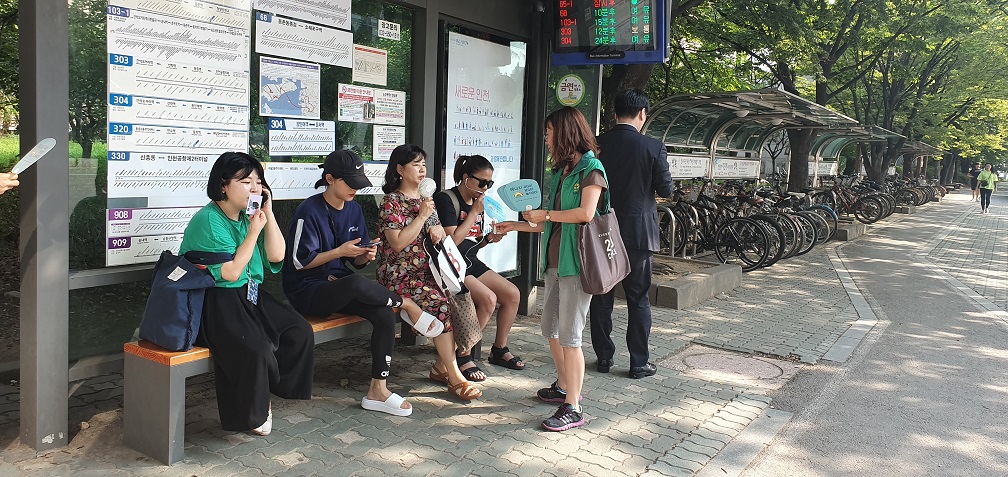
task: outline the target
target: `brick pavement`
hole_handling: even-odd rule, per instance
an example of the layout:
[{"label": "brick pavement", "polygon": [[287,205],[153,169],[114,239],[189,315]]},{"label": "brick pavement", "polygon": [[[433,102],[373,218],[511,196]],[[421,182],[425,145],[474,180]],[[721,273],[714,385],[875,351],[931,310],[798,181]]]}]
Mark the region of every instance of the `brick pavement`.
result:
[{"label": "brick pavement", "polygon": [[999,192],[993,195],[988,214],[980,214],[979,203],[970,201],[969,191],[948,195],[948,201],[955,205],[950,213],[946,232],[931,242],[925,252],[927,259],[982,296],[994,303],[1004,311],[1008,311],[1008,288],[1005,277],[1008,277],[1008,243],[1005,239],[1008,229],[1008,197]]},{"label": "brick pavement", "polygon": [[[484,365],[491,379],[481,385],[485,397],[465,405],[449,397],[443,386],[425,378],[434,354],[430,347],[398,347],[389,388],[408,397],[416,408],[412,417],[400,418],[363,411],[358,404],[368,382],[369,360],[366,340],[357,338],[317,346],[315,397],[310,401],[274,401],[274,433],[264,438],[220,430],[211,376],[190,379],[187,394],[186,460],[168,468],[121,445],[121,375],[104,376],[83,382],[72,397],[71,422],[87,424],[73,435],[69,447],[39,456],[17,441],[17,388],[0,386],[0,475],[203,476],[262,475],[372,475],[377,468],[386,475],[602,476],[613,475],[688,476],[698,470],[770,405],[765,389],[685,375],[663,367],[654,378],[631,380],[625,377],[628,363],[623,329],[613,333],[619,348],[612,374],[596,374],[590,344],[586,342],[585,408],[588,425],[562,434],[542,431],[538,424],[556,409],[534,398],[535,390],[552,382],[552,360],[538,332],[537,316],[519,318],[509,347],[526,360],[527,370],[520,372]],[[687,310],[654,309],[652,360],[665,361],[692,343],[814,364],[857,317],[828,257],[829,246],[745,276],[740,288]],[[625,322],[626,306],[617,301],[616,323]]]}]

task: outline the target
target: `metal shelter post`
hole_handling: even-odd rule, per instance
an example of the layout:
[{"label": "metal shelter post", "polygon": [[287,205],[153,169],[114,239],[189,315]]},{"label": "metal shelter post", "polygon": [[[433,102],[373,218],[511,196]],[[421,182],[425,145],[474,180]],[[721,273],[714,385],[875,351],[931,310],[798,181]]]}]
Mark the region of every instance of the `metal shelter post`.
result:
[{"label": "metal shelter post", "polygon": [[19,252],[21,272],[20,305],[20,439],[38,452],[65,446],[68,442],[68,376],[69,212],[68,124],[69,80],[68,2],[19,0],[20,107],[20,152],[27,153],[41,138],[52,137],[58,140],[57,147],[20,177],[20,233]]}]

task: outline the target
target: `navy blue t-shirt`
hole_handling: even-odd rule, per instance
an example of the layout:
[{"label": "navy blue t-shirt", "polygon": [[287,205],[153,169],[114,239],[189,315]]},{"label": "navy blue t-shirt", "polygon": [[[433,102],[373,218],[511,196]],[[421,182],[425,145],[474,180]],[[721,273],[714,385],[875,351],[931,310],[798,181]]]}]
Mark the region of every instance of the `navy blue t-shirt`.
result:
[{"label": "navy blue t-shirt", "polygon": [[328,204],[320,193],[306,199],[298,206],[293,215],[287,237],[287,249],[282,274],[284,291],[293,307],[300,311],[307,309],[312,295],[318,285],[329,280],[329,277],[339,278],[355,273],[348,268],[348,262],[353,258],[340,258],[311,269],[303,268],[315,259],[318,254],[337,248],[344,243],[359,237],[364,242],[370,241],[362,210],[359,204],[353,201],[346,202],[342,210],[337,210]]}]

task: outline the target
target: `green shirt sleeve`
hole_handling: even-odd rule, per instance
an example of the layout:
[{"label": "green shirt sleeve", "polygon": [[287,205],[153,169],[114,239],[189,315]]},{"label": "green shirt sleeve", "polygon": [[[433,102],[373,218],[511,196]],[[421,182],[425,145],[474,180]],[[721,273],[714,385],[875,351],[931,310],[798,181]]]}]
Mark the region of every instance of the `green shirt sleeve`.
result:
[{"label": "green shirt sleeve", "polygon": [[[238,221],[234,221],[225,216],[214,203],[210,203],[193,216],[185,231],[180,253],[194,250],[234,254],[248,232],[249,221],[243,212]],[[261,283],[264,278],[264,270],[268,267],[272,273],[277,273],[282,267],[282,263],[269,263],[264,250],[264,238],[261,234],[258,240],[251,259],[241,277],[236,282],[230,282],[222,278],[221,273],[222,264],[212,265],[206,267],[216,281],[216,286],[226,288],[237,288],[245,285],[250,277]]]}]

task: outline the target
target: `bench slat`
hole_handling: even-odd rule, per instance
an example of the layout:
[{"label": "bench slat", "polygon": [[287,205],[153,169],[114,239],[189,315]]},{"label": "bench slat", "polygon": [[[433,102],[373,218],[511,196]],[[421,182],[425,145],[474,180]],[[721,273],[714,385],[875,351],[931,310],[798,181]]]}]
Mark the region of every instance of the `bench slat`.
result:
[{"label": "bench slat", "polygon": [[[210,349],[203,347],[194,347],[187,351],[172,351],[164,349],[153,343],[145,340],[124,343],[124,352],[151,361],[168,366],[175,366],[194,361],[211,358]],[[323,331],[364,321],[364,319],[358,316],[341,314],[336,313],[328,316],[309,316],[305,318],[311,324],[314,334]]]}]

